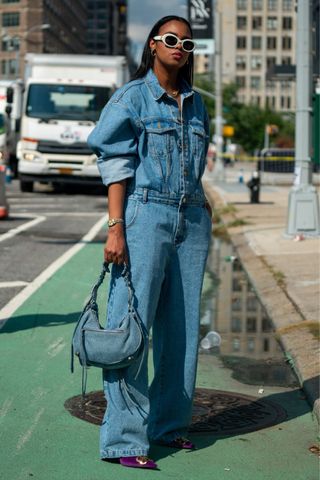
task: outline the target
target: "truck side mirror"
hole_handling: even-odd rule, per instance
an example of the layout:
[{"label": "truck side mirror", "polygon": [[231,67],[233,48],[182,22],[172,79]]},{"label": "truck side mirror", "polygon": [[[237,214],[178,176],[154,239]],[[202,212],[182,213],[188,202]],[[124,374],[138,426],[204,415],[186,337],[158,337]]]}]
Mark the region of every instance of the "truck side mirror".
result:
[{"label": "truck side mirror", "polygon": [[9,118],[12,112],[12,106],[10,105],[6,105],[5,110],[6,113]]},{"label": "truck side mirror", "polygon": [[8,87],[6,92],[7,102],[8,104],[12,104],[13,103],[14,91],[12,87]]}]

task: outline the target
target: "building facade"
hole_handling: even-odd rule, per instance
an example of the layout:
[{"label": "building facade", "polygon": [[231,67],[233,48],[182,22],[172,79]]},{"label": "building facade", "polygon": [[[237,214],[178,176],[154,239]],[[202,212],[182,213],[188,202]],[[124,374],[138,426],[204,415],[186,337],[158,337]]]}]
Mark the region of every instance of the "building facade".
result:
[{"label": "building facade", "polygon": [[87,13],[85,0],[0,0],[0,22],[1,48],[0,52],[1,78],[18,78],[23,76],[24,56],[26,52],[47,53],[86,53],[86,29]]},{"label": "building facade", "polygon": [[88,11],[87,30],[87,51],[89,54],[104,55],[125,55],[127,42],[127,4],[126,0],[87,0],[86,3]]},{"label": "building facade", "polygon": [[[276,64],[286,66],[295,65],[296,37],[296,16],[294,0],[218,0],[218,10],[221,14],[222,71],[223,83],[236,83],[238,87],[238,98],[241,103],[251,103],[279,111],[286,112],[295,111],[295,83],[292,78],[284,76],[282,80],[276,80],[268,75]],[[198,55],[195,63],[197,73],[207,73],[212,67],[212,61],[204,56]]]},{"label": "building facade", "polygon": [[267,79],[267,72],[272,70],[275,65],[295,65],[296,12],[295,11],[295,0],[219,0],[219,9],[222,14],[223,83],[235,82],[239,88],[238,95],[239,101],[245,103],[253,103],[263,107],[268,107],[278,111],[289,112],[295,110],[295,82],[288,77],[281,80]]}]

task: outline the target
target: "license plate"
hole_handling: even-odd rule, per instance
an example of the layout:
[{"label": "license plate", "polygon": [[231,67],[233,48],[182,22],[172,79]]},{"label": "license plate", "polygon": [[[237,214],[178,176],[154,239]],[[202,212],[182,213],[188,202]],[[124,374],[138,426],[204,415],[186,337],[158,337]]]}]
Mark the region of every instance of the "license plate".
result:
[{"label": "license plate", "polygon": [[60,168],[58,169],[59,173],[63,174],[70,175],[73,173],[73,169],[71,168]]}]

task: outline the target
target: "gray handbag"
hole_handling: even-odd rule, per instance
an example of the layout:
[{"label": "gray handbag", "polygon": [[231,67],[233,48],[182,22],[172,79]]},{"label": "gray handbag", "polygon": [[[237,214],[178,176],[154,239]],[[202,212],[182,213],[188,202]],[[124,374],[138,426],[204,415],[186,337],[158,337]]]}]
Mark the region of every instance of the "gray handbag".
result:
[{"label": "gray handbag", "polygon": [[127,266],[125,264],[122,275],[128,290],[128,311],[124,318],[119,322],[119,327],[115,329],[102,328],[100,324],[99,319],[97,300],[97,293],[99,288],[103,282],[106,272],[109,272],[108,264],[104,263],[99,279],[93,287],[90,298],[83,310],[80,316],[74,331],[72,339],[71,352],[71,371],[73,374],[74,368],[74,354],[77,355],[82,366],[82,394],[85,395],[87,375],[87,367],[94,366],[109,370],[118,370],[125,369],[140,359],[140,365],[136,375],[137,376],[140,370],[145,351],[145,347],[147,340],[147,332],[133,305],[133,291]]}]

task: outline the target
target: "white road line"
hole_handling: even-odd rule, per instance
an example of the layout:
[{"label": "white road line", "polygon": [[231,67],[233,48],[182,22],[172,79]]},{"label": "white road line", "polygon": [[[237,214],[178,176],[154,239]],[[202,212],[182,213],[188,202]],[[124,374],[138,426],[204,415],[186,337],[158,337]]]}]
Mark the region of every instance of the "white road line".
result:
[{"label": "white road line", "polygon": [[[50,208],[54,209],[58,206],[55,204],[44,204],[41,202],[37,203],[29,203],[31,204],[25,203],[16,203],[12,205],[12,208],[28,209],[39,208],[52,209]],[[11,205],[9,201],[10,207]]]},{"label": "white road line", "polygon": [[0,235],[0,242],[7,240],[15,236],[21,232],[33,227],[39,223],[43,222],[47,218],[44,216],[37,216],[34,219],[16,228],[10,229],[7,233]]},{"label": "white road line", "polygon": [[12,281],[10,282],[0,282],[0,289],[3,288],[7,288],[22,287],[26,286],[31,282],[19,281]]},{"label": "white road line", "polygon": [[[59,217],[63,216],[78,217],[99,217],[101,216],[101,212],[97,213],[91,212],[70,212],[56,211],[54,212],[42,212],[44,213],[46,217]],[[12,218],[20,216],[23,218],[24,214],[20,214],[13,212],[11,207],[10,211],[13,214],[10,216],[14,217]],[[34,214],[30,216],[34,217]]]},{"label": "white road line", "polygon": [[21,305],[35,292],[55,273],[69,260],[85,246],[87,242],[91,242],[106,222],[106,215],[104,214],[102,218],[91,228],[87,234],[82,237],[77,244],[74,245],[48,267],[6,305],[0,311],[0,330],[6,322]]}]

